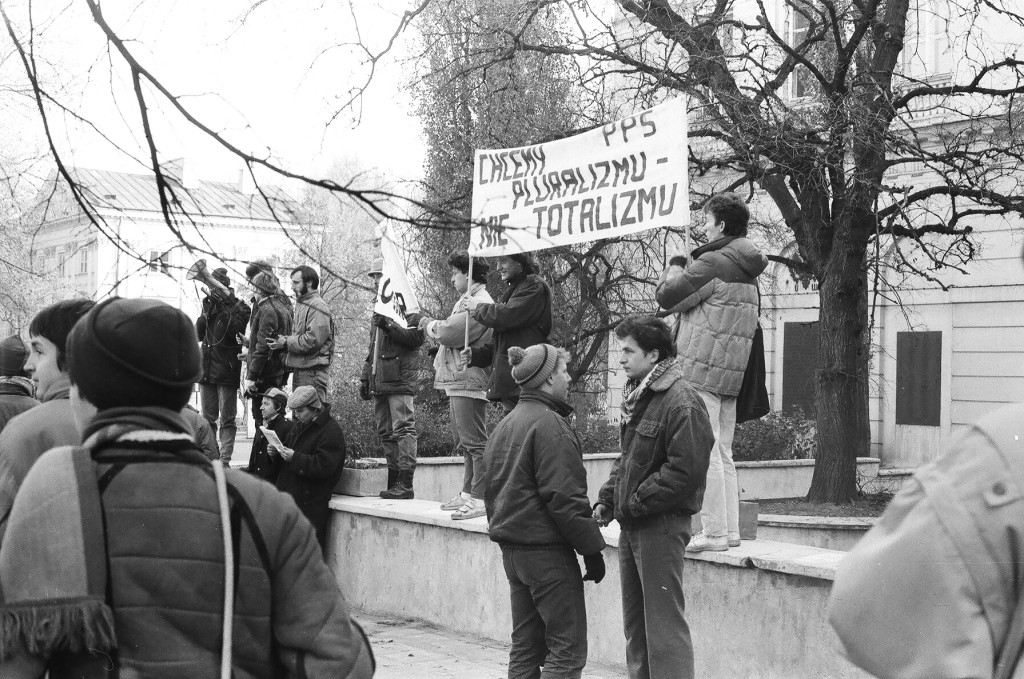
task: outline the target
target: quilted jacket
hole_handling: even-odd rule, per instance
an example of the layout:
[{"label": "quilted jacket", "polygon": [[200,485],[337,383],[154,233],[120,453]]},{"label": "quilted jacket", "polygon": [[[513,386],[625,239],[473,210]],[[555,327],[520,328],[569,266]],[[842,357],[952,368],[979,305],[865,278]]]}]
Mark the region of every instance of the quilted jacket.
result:
[{"label": "quilted jacket", "polygon": [[663,274],[656,290],[656,298],[660,306],[680,315],[676,338],[677,360],[687,381],[699,389],[724,396],[736,396],[740,390],[757,322],[758,295],[755,278],[767,267],[767,259],[749,239],[727,237],[715,241],[695,250],[687,267],[670,266]]},{"label": "quilted jacket", "polygon": [[296,301],[292,326],[292,334],[287,339],[285,365],[292,369],[305,369],[326,366],[330,364],[334,343],[335,324],[330,309],[318,291],[313,290],[299,297]]},{"label": "quilted jacket", "polygon": [[[424,319],[420,324],[424,329],[427,336],[438,342],[440,346],[434,360],[435,379],[434,384],[435,388],[443,390],[457,390],[486,392],[489,381],[489,368],[468,366],[461,369],[459,355],[466,338],[467,315],[469,319],[469,347],[476,348],[487,346],[491,341],[493,332],[464,311],[458,311],[459,303],[457,302],[450,317],[443,320]],[[487,304],[494,303],[484,286],[476,282],[471,290],[470,295]]]}]

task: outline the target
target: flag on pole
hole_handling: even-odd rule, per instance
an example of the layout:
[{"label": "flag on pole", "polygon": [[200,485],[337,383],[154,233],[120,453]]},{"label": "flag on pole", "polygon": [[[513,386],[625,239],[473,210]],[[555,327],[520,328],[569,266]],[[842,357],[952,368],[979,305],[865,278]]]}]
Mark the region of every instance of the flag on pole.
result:
[{"label": "flag on pole", "polygon": [[689,224],[689,204],[687,170],[687,124],[685,99],[680,97],[593,130],[552,142],[511,149],[477,150],[474,163],[471,238],[468,253],[475,257],[500,256],[632,234],[644,230],[669,226],[682,227]]},{"label": "flag on pole", "polygon": [[408,314],[419,313],[420,309],[415,293],[408,279],[405,265],[400,253],[397,234],[394,222],[389,219],[381,222],[377,228],[377,234],[380,240],[383,265],[373,312],[391,318],[404,327],[409,327],[406,318]]}]

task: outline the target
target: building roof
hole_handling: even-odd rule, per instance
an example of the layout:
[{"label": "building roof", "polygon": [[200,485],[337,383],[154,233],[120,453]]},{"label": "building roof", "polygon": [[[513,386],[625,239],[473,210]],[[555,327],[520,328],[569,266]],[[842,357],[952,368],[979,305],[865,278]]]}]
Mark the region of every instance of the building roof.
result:
[{"label": "building roof", "polygon": [[[194,188],[185,188],[170,175],[171,184],[184,212],[209,218],[240,218],[294,223],[299,221],[299,205],[278,187],[261,187],[265,196],[257,190],[253,193],[244,193],[238,184],[199,180]],[[92,204],[98,209],[104,209],[161,213],[155,175],[120,172],[82,168],[71,168],[70,173],[79,183]]]}]

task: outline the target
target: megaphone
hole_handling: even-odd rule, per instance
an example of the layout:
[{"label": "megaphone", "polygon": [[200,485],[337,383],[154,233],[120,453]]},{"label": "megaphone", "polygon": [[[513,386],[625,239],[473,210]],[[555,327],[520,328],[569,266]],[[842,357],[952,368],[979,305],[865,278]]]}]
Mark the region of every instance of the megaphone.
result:
[{"label": "megaphone", "polygon": [[205,259],[199,259],[190,267],[186,274],[187,280],[199,280],[206,284],[209,288],[211,293],[223,299],[227,299],[231,294],[228,288],[215,278],[211,274],[207,267]]}]

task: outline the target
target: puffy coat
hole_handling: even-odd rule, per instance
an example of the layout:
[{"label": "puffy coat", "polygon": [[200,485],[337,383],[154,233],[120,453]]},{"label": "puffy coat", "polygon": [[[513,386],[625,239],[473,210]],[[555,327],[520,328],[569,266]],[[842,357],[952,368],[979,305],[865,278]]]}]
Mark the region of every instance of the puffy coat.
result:
[{"label": "puffy coat", "polygon": [[[990,678],[1004,647],[1015,612],[1024,603],[1021,566],[1024,555],[1024,404],[1015,404],[988,415],[956,437],[946,455],[918,469],[911,480],[905,483],[874,527],[849,551],[839,566],[830,595],[829,616],[850,661],[880,679],[933,679]],[[1024,679],[1024,663],[1018,661],[1013,678]]]},{"label": "puffy coat", "polygon": [[318,291],[312,290],[298,298],[295,306],[291,334],[287,337],[285,364],[290,369],[305,369],[330,365],[334,343],[334,335],[335,329],[333,317],[329,308]]},{"label": "puffy coat", "polygon": [[345,441],[342,428],[330,415],[330,405],[326,404],[321,412],[308,424],[293,422],[287,438],[281,441],[295,452],[291,459],[282,463],[276,483],[278,489],[291,495],[301,510],[314,526],[319,541],[324,544],[329,513],[328,505],[334,488],[342,475],[346,453]]},{"label": "puffy coat", "polygon": [[748,239],[727,237],[715,241],[695,250],[686,268],[670,267],[664,272],[656,290],[656,299],[661,307],[680,314],[680,321],[676,339],[678,360],[686,380],[702,390],[725,396],[735,396],[739,393],[757,323],[758,295],[755,278],[767,267],[767,259]]},{"label": "puffy coat", "polygon": [[511,374],[511,367],[508,362],[508,348],[514,346],[525,348],[546,342],[552,327],[551,293],[545,282],[536,274],[529,274],[509,282],[508,288],[499,303],[481,304],[473,310],[473,317],[483,325],[494,330],[494,338],[490,344],[473,350],[473,356],[470,365],[477,367],[491,366],[490,386],[487,398],[494,400],[518,396],[519,388]]},{"label": "puffy coat", "polygon": [[696,514],[701,508],[714,436],[705,404],[686,382],[678,365],[672,365],[664,374],[648,386],[648,390],[637,403],[631,419],[620,424],[620,456],[616,461],[609,479],[600,489],[598,502],[611,507],[615,518],[624,530],[639,528],[650,522],[650,517],[661,515],[679,516]]},{"label": "puffy coat", "polygon": [[43,453],[54,447],[80,444],[81,432],[74,418],[69,401],[70,379],[63,375],[44,393],[39,395],[41,404],[13,418],[0,434],[0,541],[2,539],[16,494],[29,471]]},{"label": "puffy coat", "polygon": [[0,378],[0,432],[4,429],[11,419],[39,404],[39,401],[32,397],[31,382],[24,378]]},{"label": "puffy coat", "polygon": [[[268,449],[268,439],[258,427],[253,440],[249,462],[244,471],[272,483],[276,483],[283,460],[279,455],[270,455]],[[294,423],[281,415],[277,415],[269,425],[270,429],[276,433],[282,442],[286,441]],[[269,426],[264,422],[264,426]]]},{"label": "puffy coat", "polygon": [[[489,387],[489,368],[467,366],[460,370],[460,351],[465,343],[467,318],[469,323],[469,347],[478,348],[488,345],[492,339],[492,331],[464,311],[457,311],[460,305],[457,301],[451,316],[443,320],[432,320],[428,319],[424,329],[427,336],[434,339],[441,345],[434,359],[435,380],[434,385],[436,389],[485,392]],[[484,303],[494,303],[483,284],[474,283],[469,295]]]},{"label": "puffy coat", "polygon": [[250,326],[248,359],[248,379],[261,383],[279,384],[281,376],[287,372],[284,363],[284,350],[271,350],[266,343],[280,335],[291,335],[292,321],[292,310],[289,300],[282,294],[274,294],[257,301],[254,307]]},{"label": "puffy coat", "polygon": [[572,412],[572,407],[554,397],[535,390],[526,390],[521,395],[517,407],[497,425],[488,440],[484,455],[486,474],[485,502],[490,539],[496,542],[519,545],[570,546],[583,556],[602,552],[605,542],[592,515],[587,494],[586,476],[579,439],[566,419]]},{"label": "puffy coat", "polygon": [[219,444],[210,423],[194,408],[190,405],[186,405],[180,413],[192,433],[194,442],[203,454],[210,460],[220,460]]},{"label": "puffy coat", "polygon": [[[224,557],[218,497],[209,461],[193,447],[180,416],[170,410],[121,408],[101,412],[85,432],[101,441],[91,445],[96,474],[87,482],[98,483],[105,521],[106,555],[119,654],[113,656],[123,677],[214,679],[220,676],[221,634],[223,619]],[[291,498],[264,482],[235,470],[225,470],[234,540],[235,573],[232,675],[238,679],[321,677],[370,678],[374,661],[367,639],[351,616],[335,577],[323,561],[312,527]],[[82,475],[68,474],[62,463],[67,447],[46,454],[28,476],[11,521],[9,549],[0,549],[0,572],[5,596],[18,590],[19,552],[15,547],[25,540],[32,542],[47,509],[31,497],[61,502],[77,500],[76,484],[86,481]],[[54,679],[83,676],[80,657],[62,658],[68,666],[49,672]],[[55,560],[73,559],[66,544],[55,543]],[[122,438],[124,422],[148,424]],[[102,545],[98,554],[88,551],[77,559],[103,558]],[[47,577],[41,570],[23,577]]]},{"label": "puffy coat", "polygon": [[[419,316],[413,313],[409,318],[410,328],[403,328],[390,319],[386,319],[384,328],[379,328],[375,323],[371,324],[369,350],[362,370],[361,381],[367,383],[371,394],[378,395],[415,395],[419,369],[419,347],[424,343],[424,332],[417,327]],[[377,367],[375,373],[372,368],[375,352],[373,347],[377,337],[380,337],[380,349],[377,356]]]},{"label": "puffy coat", "polygon": [[241,344],[236,340],[238,333],[245,333],[251,312],[249,305],[233,296],[226,302],[212,296],[205,297],[202,302],[203,312],[196,321],[197,336],[202,343],[202,375],[199,381],[203,383],[222,384],[236,387],[240,384],[241,362],[239,355],[241,351]]}]

